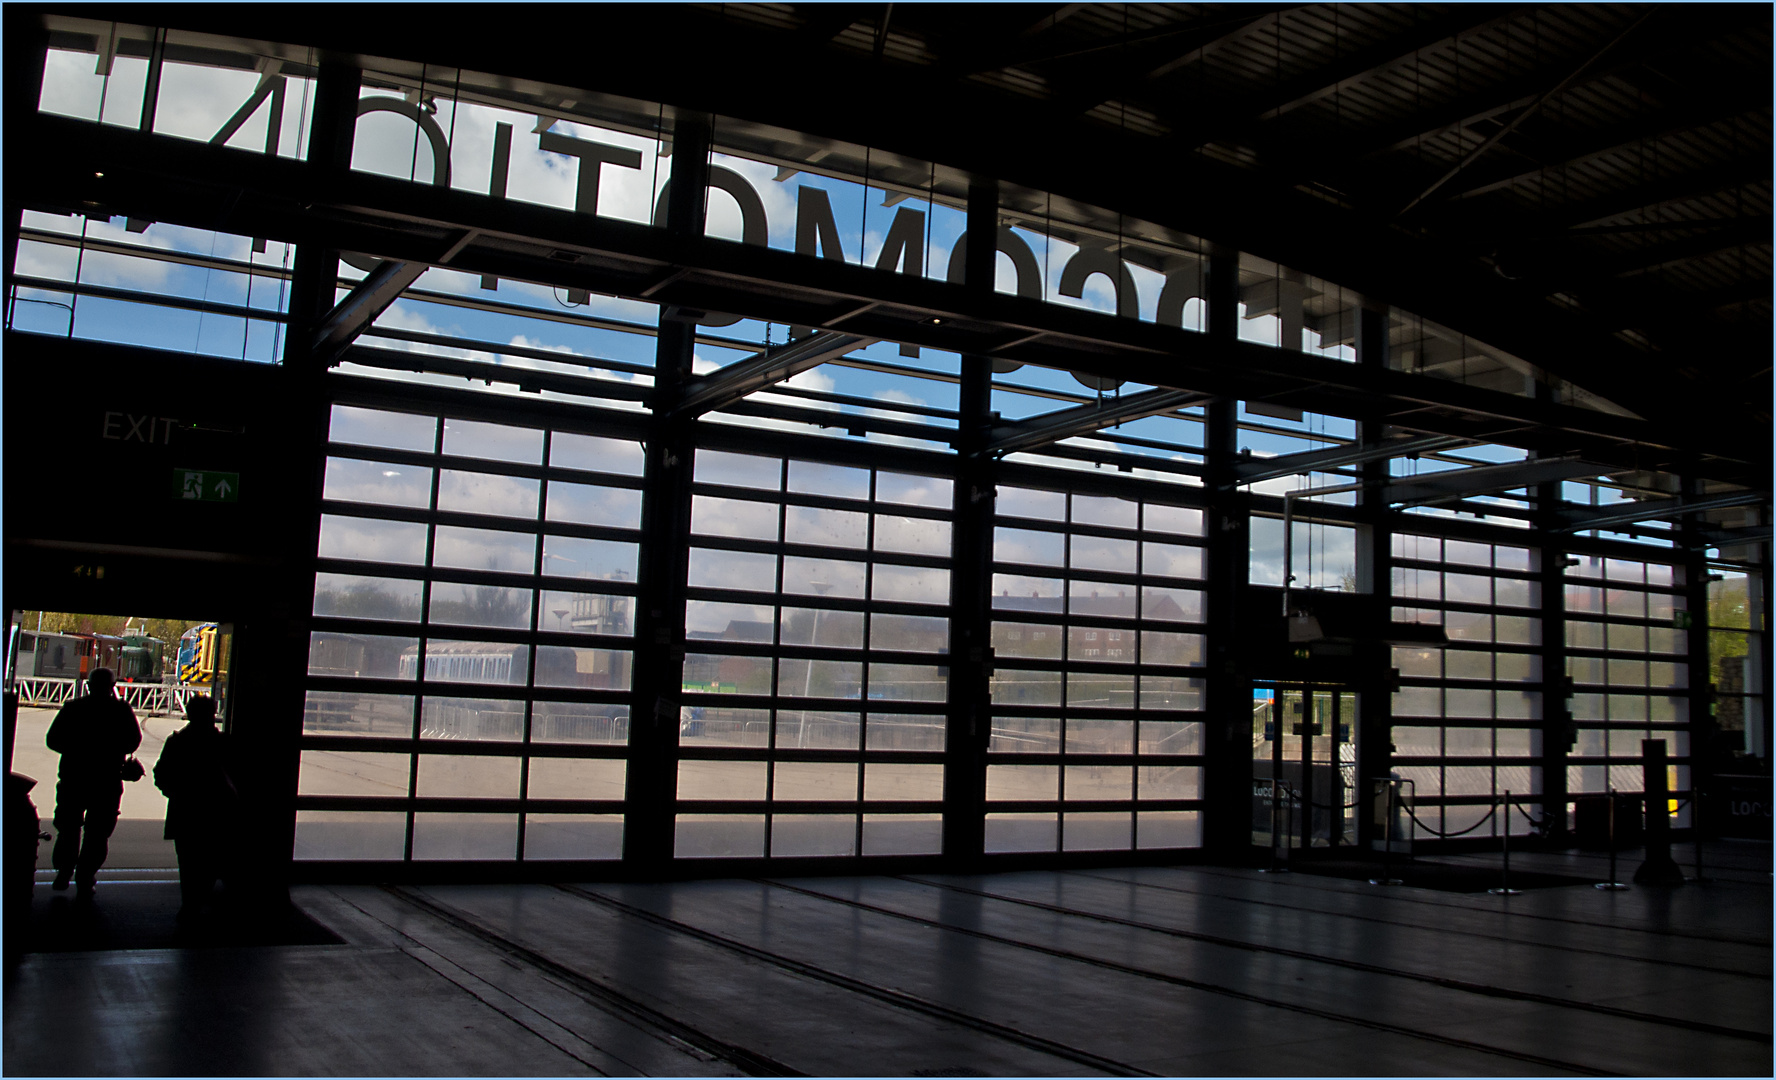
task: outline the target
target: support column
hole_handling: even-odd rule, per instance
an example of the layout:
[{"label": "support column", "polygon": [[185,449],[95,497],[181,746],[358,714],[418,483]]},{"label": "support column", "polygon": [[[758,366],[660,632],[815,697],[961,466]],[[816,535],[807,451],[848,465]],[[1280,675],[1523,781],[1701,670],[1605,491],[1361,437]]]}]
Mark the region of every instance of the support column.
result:
[{"label": "support column", "polygon": [[[1709,634],[1708,573],[1705,542],[1696,534],[1702,523],[1700,514],[1684,514],[1679,518],[1680,540],[1685,549],[1682,568],[1685,607],[1690,617],[1689,627],[1684,637],[1686,661],[1689,665],[1688,687],[1682,696],[1688,701],[1692,789],[1708,788],[1714,773],[1725,760],[1723,741],[1715,714]],[[1681,496],[1687,500],[1698,498],[1702,486],[1694,477],[1686,476],[1680,479]],[[1748,578],[1748,590],[1757,586]]]},{"label": "support column", "polygon": [[[966,355],[961,360],[957,470],[953,492],[951,644],[944,795],[943,857],[951,873],[978,870],[984,850],[984,788],[987,748],[991,730],[990,683],[992,664],[990,600],[992,546],[996,468],[986,449],[993,418],[991,410],[991,362],[987,357]],[[987,297],[993,292],[997,250],[997,184],[979,180],[969,186],[964,287],[972,297]]]},{"label": "support column", "polygon": [[[1348,800],[1358,803],[1358,846],[1369,851],[1373,841],[1386,842],[1385,826],[1378,828],[1373,781],[1391,776],[1393,666],[1390,646],[1381,637],[1392,618],[1392,516],[1379,493],[1389,480],[1391,459],[1384,458],[1362,463],[1359,467],[1365,489],[1360,498],[1365,521],[1359,528],[1358,590],[1372,596],[1371,629],[1359,643],[1356,668],[1359,703],[1356,734],[1356,785]],[[1387,309],[1365,305],[1358,308],[1355,347],[1358,365],[1379,373],[1388,367],[1389,325]],[[1383,422],[1360,422],[1357,435],[1365,447],[1380,442],[1387,436]]]},{"label": "support column", "polygon": [[[631,704],[630,754],[626,795],[624,853],[625,866],[637,875],[656,876],[669,867],[673,856],[679,706],[685,653],[684,635],[695,421],[672,415],[692,376],[696,324],[662,312],[657,341],[655,391],[645,462]],[[700,237],[703,230],[712,131],[709,116],[681,113],[673,130],[674,160],[665,227],[673,236]]]},{"label": "support column", "polygon": [[1538,581],[1541,593],[1540,613],[1542,632],[1543,696],[1541,757],[1544,836],[1562,843],[1568,834],[1566,809],[1569,799],[1567,767],[1570,752],[1576,744],[1576,726],[1572,710],[1573,683],[1567,672],[1564,582],[1569,553],[1560,541],[1565,534],[1555,532],[1562,489],[1560,481],[1536,485],[1533,523],[1539,543]]},{"label": "support column", "polygon": [[[266,842],[248,847],[263,862],[248,871],[273,895],[287,884],[292,853],[304,699],[329,416],[325,363],[313,350],[314,328],[333,303],[337,285],[339,252],[300,244],[293,260],[289,312],[282,352],[286,397],[281,406],[296,413],[293,444],[312,456],[306,467],[307,486],[291,493],[281,561],[286,568],[281,587],[254,607],[262,619],[238,627],[234,655],[240,659],[231,682],[235,723],[230,735],[250,772],[264,781],[253,786],[266,819],[250,828]],[[349,170],[361,73],[356,67],[326,62],[318,70],[307,167],[318,186]]]},{"label": "support column", "polygon": [[[1205,771],[1203,789],[1205,803],[1204,848],[1213,857],[1226,860],[1242,859],[1251,843],[1252,771],[1250,744],[1253,676],[1238,648],[1240,595],[1249,575],[1249,507],[1246,495],[1230,487],[1238,449],[1238,400],[1218,398],[1207,405],[1204,439],[1205,487],[1212,499],[1206,517],[1206,631],[1209,642],[1210,675],[1206,694]],[[1209,255],[1207,328],[1211,337],[1228,343],[1237,339],[1238,307],[1238,251],[1216,247]]]},{"label": "support column", "polygon": [[[307,167],[310,184],[320,188],[349,173],[356,123],[361,74],[357,68],[335,63],[322,63],[317,73]],[[317,374],[313,361],[315,328],[334,304],[337,291],[339,252],[301,244],[296,250],[291,283],[289,314],[283,352],[284,366]]]}]

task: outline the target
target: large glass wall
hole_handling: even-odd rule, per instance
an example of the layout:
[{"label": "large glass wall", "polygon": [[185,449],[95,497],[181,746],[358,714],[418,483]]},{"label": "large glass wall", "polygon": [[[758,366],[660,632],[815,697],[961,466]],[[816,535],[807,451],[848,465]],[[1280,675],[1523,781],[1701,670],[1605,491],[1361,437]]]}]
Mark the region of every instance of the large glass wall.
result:
[{"label": "large glass wall", "polygon": [[[1571,709],[1577,731],[1567,769],[1567,791],[1572,796],[1644,791],[1643,741],[1663,740],[1670,764],[1667,787],[1682,799],[1690,790],[1688,615],[1681,570],[1667,563],[1580,555],[1567,560],[1565,592],[1567,671],[1574,687]],[[1687,825],[1687,807],[1677,820]]]},{"label": "large glass wall", "polygon": [[621,856],[642,454],[635,438],[337,404],[332,409],[324,483],[303,731],[295,855],[312,860],[610,860]]},{"label": "large glass wall", "polygon": [[680,857],[763,857],[935,854],[940,851],[950,624],[951,480],[942,477],[699,448],[695,460],[674,851]]},{"label": "large glass wall", "polygon": [[1200,841],[1201,757],[1204,739],[1204,512],[1194,507],[1079,490],[999,486],[993,543],[991,729],[986,780],[986,845],[989,852],[1100,851],[1196,846]]},{"label": "large glass wall", "polygon": [[[877,307],[866,287],[825,328],[672,307],[648,286],[608,296],[556,281],[549,263],[528,281],[432,265],[375,317],[331,370],[296,810],[296,858],[310,862],[621,860],[637,745],[630,723],[639,657],[671,669],[662,753],[673,762],[669,856],[689,860],[938,856],[946,812],[981,814],[987,854],[1139,853],[1199,846],[1206,814],[1250,812],[1204,802],[1214,730],[1251,727],[1250,700],[1210,709],[1210,657],[1261,612],[1207,612],[1210,536],[1247,531],[1250,584],[1363,595],[1401,621],[1441,626],[1447,647],[1396,646],[1389,772],[1414,782],[1420,839],[1525,832],[1552,788],[1574,798],[1639,789],[1643,739],[1665,740],[1674,792],[1688,791],[1695,686],[1709,680],[1720,738],[1761,759],[1767,710],[1761,568],[1721,563],[1707,587],[1707,656],[1692,655],[1684,560],[1671,527],[1582,532],[1576,557],[1532,520],[1678,490],[1674,477],[1569,483],[1560,507],[1539,507],[1530,488],[1489,486],[1432,505],[1381,511],[1354,490],[1301,496],[1288,568],[1276,495],[1357,483],[1358,420],[1258,399],[1238,402],[1231,447],[1205,439],[1210,396],[1089,374],[1091,334],[1047,368],[997,355],[983,411],[963,415],[963,356],[875,338],[687,419],[655,395],[662,327],[691,320],[692,385]],[[593,217],[659,235],[677,153],[670,111],[650,103],[380,60],[360,72],[351,169],[363,174]],[[269,362],[286,356],[295,245],[138,218],[24,212],[8,329]],[[876,273],[884,288],[961,284],[969,177],[942,164],[715,117],[703,231],[728,256],[752,246]],[[317,71],[307,51],[72,20],[52,39],[39,111],[66,120],[230,147],[269,168],[310,154]],[[1094,314],[1066,325],[1160,333],[1194,349],[1212,324],[1207,246],[1191,234],[1004,184],[994,232],[999,293]],[[1355,359],[1361,297],[1253,253],[1238,253],[1226,294],[1235,342],[1271,346],[1336,383]],[[1394,309],[1385,318],[1393,371],[1522,398],[1539,392],[1606,411],[1609,404],[1465,335]],[[950,664],[960,615],[952,575],[984,563],[989,709],[983,804],[958,809],[944,782],[964,713]],[[644,447],[667,419],[690,432],[687,529],[654,540],[689,552],[685,579],[640,581],[643,502],[672,495],[671,481],[643,469]],[[1471,445],[1392,459],[1381,472],[1398,479],[1527,462],[1525,449]],[[680,591],[686,620],[637,642],[638,604]],[[1273,457],[1312,453],[1303,469],[1213,488],[1206,478]],[[378,264],[351,253],[316,286],[342,302]],[[1023,439],[1064,413],[1095,410],[1113,418]],[[957,489],[976,464],[998,479],[993,491]],[[983,525],[988,547],[964,550],[964,524]],[[956,452],[984,428],[984,465]],[[1390,554],[1392,578],[1365,579]]]},{"label": "large glass wall", "polygon": [[1392,539],[1394,569],[1390,585],[1394,621],[1442,627],[1450,642],[1446,648],[1395,646],[1391,658],[1400,676],[1400,689],[1393,695],[1393,774],[1411,782],[1410,793],[1416,797],[1416,837],[1501,834],[1506,814],[1499,808],[1507,795],[1519,806],[1508,814],[1512,834],[1526,833],[1541,814],[1544,704],[1539,550],[1399,532]]}]

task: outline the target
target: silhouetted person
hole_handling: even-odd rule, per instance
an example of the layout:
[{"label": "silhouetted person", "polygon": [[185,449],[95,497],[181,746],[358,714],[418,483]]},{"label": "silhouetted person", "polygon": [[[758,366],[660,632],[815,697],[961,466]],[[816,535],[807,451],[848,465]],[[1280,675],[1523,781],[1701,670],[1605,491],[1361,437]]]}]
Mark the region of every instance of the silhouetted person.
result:
[{"label": "silhouetted person", "polygon": [[215,703],[210,697],[192,696],[184,703],[188,724],[167,737],[154,770],[154,781],[167,797],[165,837],[174,841],[179,864],[182,905],[179,912],[181,919],[197,916],[212,894],[219,875],[236,812],[237,794],[225,764],[226,739],[215,727]]},{"label": "silhouetted person", "polygon": [[140,746],[141,732],[132,708],[113,693],[115,678],[110,670],[99,666],[88,675],[88,693],[65,704],[54,718],[46,737],[47,748],[61,754],[53,822],[56,835],[52,856],[56,874],[52,889],[66,890],[70,876],[76,880],[80,897],[91,897],[98,870],[106,859],[109,841],[118,819],[123,790],[121,771],[125,759]]}]

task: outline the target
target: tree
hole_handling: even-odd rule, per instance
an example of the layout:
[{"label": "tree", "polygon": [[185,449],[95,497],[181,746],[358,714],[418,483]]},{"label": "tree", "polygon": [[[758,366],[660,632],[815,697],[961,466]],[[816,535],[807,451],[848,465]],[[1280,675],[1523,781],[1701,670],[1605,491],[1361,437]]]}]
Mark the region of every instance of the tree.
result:
[{"label": "tree", "polygon": [[127,632],[147,634],[173,646],[187,629],[202,624],[197,620],[165,619],[83,613],[56,612],[32,610],[17,612],[16,624],[22,629],[35,630],[40,626],[44,632],[65,633],[91,633],[120,636]]}]

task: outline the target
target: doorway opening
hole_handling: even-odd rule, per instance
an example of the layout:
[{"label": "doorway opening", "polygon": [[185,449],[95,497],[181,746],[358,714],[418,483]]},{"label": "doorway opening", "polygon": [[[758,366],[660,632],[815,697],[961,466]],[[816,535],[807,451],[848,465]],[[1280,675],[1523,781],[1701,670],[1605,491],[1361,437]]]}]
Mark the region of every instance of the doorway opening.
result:
[{"label": "doorway opening", "polygon": [[1358,694],[1348,687],[1329,683],[1260,683],[1254,687],[1252,705],[1252,780],[1253,802],[1252,844],[1281,854],[1354,848],[1357,844],[1359,789],[1357,778],[1356,720],[1358,715]]},{"label": "doorway opening", "polygon": [[[17,694],[18,707],[6,733],[9,770],[37,781],[30,793],[45,831],[52,831],[59,756],[44,743],[50,724],[64,703],[87,692],[86,679],[96,667],[109,668],[117,677],[115,693],[133,707],[143,736],[136,756],[146,770],[141,780],[125,783],[118,824],[110,840],[104,871],[169,871],[178,865],[172,841],[164,839],[165,797],[153,784],[153,770],[166,737],[184,724],[184,702],[194,694],[216,700],[218,726],[230,730],[229,687],[233,633],[231,624],[203,620],[34,610],[10,612],[4,670],[6,690]],[[39,844],[37,866],[40,881],[53,874],[51,842]]]}]

